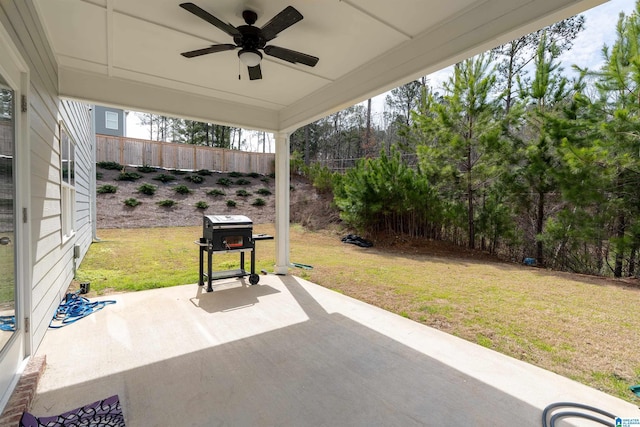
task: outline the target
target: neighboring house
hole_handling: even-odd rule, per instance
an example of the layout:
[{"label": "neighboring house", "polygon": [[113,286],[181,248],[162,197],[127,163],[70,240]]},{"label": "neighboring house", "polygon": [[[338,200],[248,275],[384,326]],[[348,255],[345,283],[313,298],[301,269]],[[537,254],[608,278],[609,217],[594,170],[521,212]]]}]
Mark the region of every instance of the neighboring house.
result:
[{"label": "neighboring house", "polygon": [[126,114],[124,110],[115,108],[100,106],[95,106],[95,131],[97,134],[122,137],[126,136]]},{"label": "neighboring house", "polygon": [[[87,105],[58,98],[58,67],[34,9],[26,2],[0,2],[0,90],[2,125],[0,136],[0,314],[7,330],[0,330],[0,411],[5,405],[15,385],[24,362],[39,347],[54,313],[72,280],[75,270],[92,242],[95,186],[94,157],[94,135],[91,108]],[[13,316],[15,320],[15,329],[10,326]]]}]

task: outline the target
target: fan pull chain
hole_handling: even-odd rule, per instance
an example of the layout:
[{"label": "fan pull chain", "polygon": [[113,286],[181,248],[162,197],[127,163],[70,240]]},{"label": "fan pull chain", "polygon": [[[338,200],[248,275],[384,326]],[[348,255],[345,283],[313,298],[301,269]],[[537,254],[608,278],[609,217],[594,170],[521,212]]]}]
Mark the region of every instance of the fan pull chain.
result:
[{"label": "fan pull chain", "polygon": [[238,58],[238,80],[241,80],[241,62]]}]

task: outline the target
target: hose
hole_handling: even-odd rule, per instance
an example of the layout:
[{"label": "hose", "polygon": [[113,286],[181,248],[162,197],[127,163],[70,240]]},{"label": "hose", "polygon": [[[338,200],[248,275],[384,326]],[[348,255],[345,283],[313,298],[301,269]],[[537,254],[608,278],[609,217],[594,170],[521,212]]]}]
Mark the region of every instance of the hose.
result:
[{"label": "hose", "polygon": [[49,325],[50,328],[61,328],[77,321],[103,308],[107,305],[116,303],[116,301],[110,300],[91,302],[87,298],[79,296],[79,292],[66,294],[65,300],[58,307]]},{"label": "hose", "polygon": [[613,420],[617,419],[615,415],[601,409],[580,403],[568,402],[558,402],[548,405],[544,410],[542,416],[542,427],[555,427],[555,422],[562,418],[569,417],[573,417],[587,419],[609,427],[615,427],[614,423],[589,413],[566,410],[563,410],[552,415],[548,423],[549,413],[557,408],[564,407],[575,409],[581,409],[593,412],[609,418]]},{"label": "hose", "polygon": [[15,316],[0,316],[0,330],[5,331],[15,331],[16,329],[16,321]]}]

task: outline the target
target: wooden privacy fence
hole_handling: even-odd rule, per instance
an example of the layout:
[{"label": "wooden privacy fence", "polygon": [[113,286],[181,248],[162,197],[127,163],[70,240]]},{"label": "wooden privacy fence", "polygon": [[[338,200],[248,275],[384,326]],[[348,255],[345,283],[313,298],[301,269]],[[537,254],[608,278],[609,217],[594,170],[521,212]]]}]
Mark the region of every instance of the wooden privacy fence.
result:
[{"label": "wooden privacy fence", "polygon": [[275,153],[254,153],[211,147],[177,143],[173,143],[103,135],[96,135],[96,162],[114,161],[123,165],[142,166],[149,166],[170,169],[197,170],[204,169],[225,172],[236,172],[249,173],[254,172],[266,175],[275,172]]}]

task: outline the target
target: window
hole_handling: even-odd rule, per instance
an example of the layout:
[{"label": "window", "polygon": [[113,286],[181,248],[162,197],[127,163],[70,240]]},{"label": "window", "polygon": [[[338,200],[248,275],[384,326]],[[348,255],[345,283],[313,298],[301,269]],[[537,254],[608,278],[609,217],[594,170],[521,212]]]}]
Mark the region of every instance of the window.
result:
[{"label": "window", "polygon": [[118,113],[111,111],[105,111],[105,129],[118,130],[119,126]]},{"label": "window", "polygon": [[62,121],[60,125],[61,173],[61,204],[62,226],[63,240],[72,236],[74,232],[75,212],[75,198],[76,194],[75,185],[75,144]]}]

